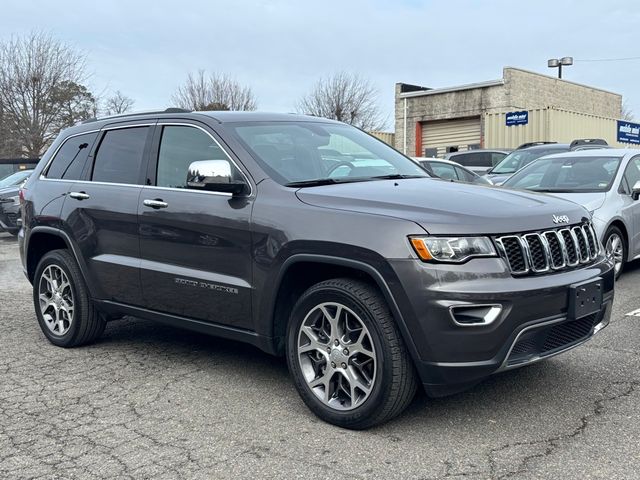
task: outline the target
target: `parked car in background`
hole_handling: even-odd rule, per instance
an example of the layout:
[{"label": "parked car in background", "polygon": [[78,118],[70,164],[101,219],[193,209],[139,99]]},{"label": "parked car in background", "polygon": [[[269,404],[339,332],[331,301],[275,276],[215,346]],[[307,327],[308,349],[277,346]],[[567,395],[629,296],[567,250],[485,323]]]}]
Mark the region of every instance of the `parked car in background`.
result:
[{"label": "parked car in background", "polygon": [[417,162],[431,174],[436,177],[447,180],[484,185],[492,185],[491,181],[462,166],[455,162],[436,158],[420,157],[413,157]]},{"label": "parked car in background", "polygon": [[9,175],[13,173],[21,171],[26,170],[34,169],[40,159],[34,158],[35,159],[16,158],[0,158],[0,179]]},{"label": "parked car in background", "polygon": [[33,170],[22,170],[9,175],[0,181],[0,231],[5,231],[13,235],[18,233],[20,226],[20,212],[19,191],[21,186],[30,176]]},{"label": "parked car in background", "polygon": [[485,178],[491,179],[495,185],[501,185],[506,179],[525,166],[537,159],[547,155],[579,150],[594,148],[603,148],[607,147],[606,141],[599,139],[583,139],[579,140],[575,140],[569,144],[565,143],[537,142],[532,142],[524,144],[504,158],[501,162],[486,173]]},{"label": "parked car in background", "polygon": [[455,162],[469,169],[476,173],[483,174],[495,166],[509,154],[509,150],[476,149],[460,152],[453,152],[446,154],[444,158]]},{"label": "parked car in background", "polygon": [[622,271],[624,263],[640,257],[640,150],[612,149],[573,152],[550,156],[536,160],[503,183],[504,187],[542,192],[570,200],[582,205],[590,211],[597,236],[605,247],[606,254],[615,262],[616,279]]}]

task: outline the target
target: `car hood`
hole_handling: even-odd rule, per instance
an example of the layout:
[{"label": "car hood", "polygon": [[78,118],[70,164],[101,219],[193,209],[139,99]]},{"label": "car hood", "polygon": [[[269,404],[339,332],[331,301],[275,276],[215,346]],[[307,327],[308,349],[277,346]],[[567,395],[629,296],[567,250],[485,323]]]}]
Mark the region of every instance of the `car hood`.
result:
[{"label": "car hood", "polygon": [[484,177],[492,181],[494,185],[500,185],[513,175],[513,173],[508,173],[510,174],[488,174],[484,175]]},{"label": "car hood", "polygon": [[21,187],[17,186],[7,186],[9,187],[0,188],[0,198],[3,197],[14,196],[18,194]]},{"label": "car hood", "polygon": [[572,201],[584,207],[591,212],[598,209],[603,205],[606,198],[606,192],[572,193],[559,192],[557,193],[550,192],[548,195]]},{"label": "car hood", "polygon": [[435,179],[405,179],[338,184],[299,189],[296,194],[301,201],[313,206],[400,218],[415,222],[431,234],[495,234],[536,230],[555,227],[551,217],[567,215],[571,224],[581,222],[588,214],[581,206],[552,196],[485,186],[449,182]]}]

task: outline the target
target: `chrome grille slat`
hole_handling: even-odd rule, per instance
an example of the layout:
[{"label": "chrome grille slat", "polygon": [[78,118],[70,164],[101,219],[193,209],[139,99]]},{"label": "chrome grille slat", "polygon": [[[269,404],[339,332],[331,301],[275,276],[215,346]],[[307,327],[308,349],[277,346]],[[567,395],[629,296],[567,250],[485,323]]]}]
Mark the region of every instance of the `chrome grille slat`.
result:
[{"label": "chrome grille slat", "polygon": [[600,247],[593,227],[590,223],[556,229],[534,232],[501,236],[495,239],[501,254],[506,260],[512,275],[524,275],[530,273],[539,274],[571,268],[594,261],[600,253]]}]

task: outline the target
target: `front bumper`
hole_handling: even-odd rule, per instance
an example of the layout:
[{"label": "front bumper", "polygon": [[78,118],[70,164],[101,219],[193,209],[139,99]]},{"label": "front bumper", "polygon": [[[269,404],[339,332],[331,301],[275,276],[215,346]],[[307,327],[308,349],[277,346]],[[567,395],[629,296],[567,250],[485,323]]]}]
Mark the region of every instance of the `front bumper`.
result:
[{"label": "front bumper", "polygon": [[[513,278],[500,259],[477,259],[462,265],[441,265],[427,264],[413,260],[401,260],[390,262],[407,297],[399,305],[407,328],[416,366],[427,393],[433,396],[440,396],[460,391],[497,372],[526,365],[563,352],[583,343],[608,323],[611,312],[614,282],[612,265],[601,257],[596,263],[579,269],[543,275]],[[573,325],[574,319],[568,318],[569,286],[598,278],[602,278],[604,287],[602,309],[592,318]],[[463,326],[455,323],[450,312],[451,307],[463,305],[498,305],[503,308],[496,320],[487,325]],[[545,332],[559,336],[560,342],[546,341]]]},{"label": "front bumper", "polygon": [[11,232],[17,232],[20,227],[19,222],[20,218],[20,214],[19,207],[12,204],[6,203],[0,203],[0,231],[4,230]]}]

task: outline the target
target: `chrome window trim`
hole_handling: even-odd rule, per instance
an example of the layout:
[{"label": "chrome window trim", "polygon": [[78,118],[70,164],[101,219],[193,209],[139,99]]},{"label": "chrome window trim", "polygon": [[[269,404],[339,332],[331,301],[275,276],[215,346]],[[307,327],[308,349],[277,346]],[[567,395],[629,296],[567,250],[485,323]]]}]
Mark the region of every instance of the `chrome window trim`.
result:
[{"label": "chrome window trim", "polygon": [[[177,122],[168,122],[158,121],[157,126],[182,126],[195,128],[201,130],[210,137],[223,152],[227,156],[229,161],[233,164],[242,175],[250,189],[249,193],[241,196],[244,198],[252,196],[254,191],[252,182],[251,182],[250,177],[237,163],[229,153],[217,140],[210,132],[201,126],[189,123]],[[161,187],[153,185],[145,185],[145,187],[162,189],[180,191],[193,191],[203,193],[207,193],[222,194],[226,196],[233,196],[232,194],[221,192],[215,192],[201,191],[194,189],[184,189],[168,187]],[[160,136],[160,146],[163,139]],[[156,161],[155,159],[157,169],[157,158]]]},{"label": "chrome window trim", "polygon": [[[83,132],[70,135],[64,139],[64,140],[56,149],[53,153],[51,157],[47,162],[45,166],[42,170],[39,178],[40,180],[47,179],[45,171],[48,173],[48,169],[60,150],[68,140],[75,137],[87,134],[98,133],[102,130],[98,129],[96,130],[90,130]],[[62,179],[48,179],[51,180],[57,180],[72,181],[74,180]]]}]

